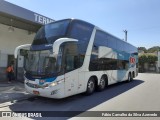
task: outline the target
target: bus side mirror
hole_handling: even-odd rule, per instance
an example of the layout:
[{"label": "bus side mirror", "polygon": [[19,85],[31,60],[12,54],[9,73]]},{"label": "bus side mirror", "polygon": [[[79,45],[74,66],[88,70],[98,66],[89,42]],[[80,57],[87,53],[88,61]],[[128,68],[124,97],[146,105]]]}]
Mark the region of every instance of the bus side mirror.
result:
[{"label": "bus side mirror", "polygon": [[28,56],[28,50],[20,49],[20,55],[23,56]]}]

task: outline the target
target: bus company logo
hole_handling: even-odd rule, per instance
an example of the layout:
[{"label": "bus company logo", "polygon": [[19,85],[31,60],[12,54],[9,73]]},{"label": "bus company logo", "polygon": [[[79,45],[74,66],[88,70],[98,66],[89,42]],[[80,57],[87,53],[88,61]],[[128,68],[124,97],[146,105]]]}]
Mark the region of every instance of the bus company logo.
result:
[{"label": "bus company logo", "polygon": [[58,89],[53,91],[52,90],[51,95],[54,95],[58,93]]},{"label": "bus company logo", "polygon": [[136,60],[134,57],[130,57],[130,62],[131,64],[135,64]]},{"label": "bus company logo", "polygon": [[45,80],[39,80],[39,84],[42,85],[45,83]]}]

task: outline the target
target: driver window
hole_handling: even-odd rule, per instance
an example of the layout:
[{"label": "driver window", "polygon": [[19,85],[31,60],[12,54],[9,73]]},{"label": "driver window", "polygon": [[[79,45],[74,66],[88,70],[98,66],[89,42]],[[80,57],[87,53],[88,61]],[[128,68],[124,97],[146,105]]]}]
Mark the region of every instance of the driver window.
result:
[{"label": "driver window", "polygon": [[78,57],[77,44],[75,43],[70,43],[72,42],[68,43],[65,45],[65,57],[66,71],[70,71],[74,70],[78,68],[78,64],[79,62]]}]

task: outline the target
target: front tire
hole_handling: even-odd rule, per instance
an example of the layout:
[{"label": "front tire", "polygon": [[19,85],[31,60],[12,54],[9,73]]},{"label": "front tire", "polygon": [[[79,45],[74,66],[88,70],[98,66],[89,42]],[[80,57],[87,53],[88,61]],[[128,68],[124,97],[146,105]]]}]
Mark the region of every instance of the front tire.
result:
[{"label": "front tire", "polygon": [[91,77],[88,82],[87,84],[87,88],[86,93],[87,95],[91,95],[95,90],[95,81],[93,77]]}]

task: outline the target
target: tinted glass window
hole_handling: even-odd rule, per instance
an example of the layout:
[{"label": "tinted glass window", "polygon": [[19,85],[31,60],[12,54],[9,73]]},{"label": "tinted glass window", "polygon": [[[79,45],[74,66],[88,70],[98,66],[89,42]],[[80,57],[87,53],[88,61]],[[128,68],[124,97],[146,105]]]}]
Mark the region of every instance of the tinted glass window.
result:
[{"label": "tinted glass window", "polygon": [[97,30],[96,33],[94,41],[94,44],[96,47],[101,46],[107,46],[108,43],[107,38],[108,40],[108,36],[105,32]]},{"label": "tinted glass window", "polygon": [[124,51],[124,41],[118,40],[117,41],[117,50]]},{"label": "tinted glass window", "polygon": [[52,22],[54,23],[47,24],[40,28],[36,35],[32,44],[34,45],[47,44],[51,44],[57,39],[65,36],[67,31],[67,30],[70,20],[61,20],[63,21]]},{"label": "tinted glass window", "polygon": [[110,48],[117,49],[117,38],[114,37],[110,35],[109,34],[99,30],[97,30],[96,33],[94,42],[94,46],[98,47],[99,46],[105,46]]},{"label": "tinted glass window", "polygon": [[64,54],[64,60],[65,64],[66,72],[74,70],[78,68],[79,67],[78,64],[79,66],[78,52],[77,48],[77,44],[73,42],[68,42],[70,43],[65,43],[64,46],[65,49]]},{"label": "tinted glass window", "polygon": [[124,42],[124,48],[126,53],[137,53],[137,48],[133,46],[128,43]]},{"label": "tinted glass window", "polygon": [[118,48],[117,47],[117,41],[114,37],[110,35],[108,39],[108,47],[114,49]]},{"label": "tinted glass window", "polygon": [[84,54],[86,52],[90,38],[93,30],[94,26],[88,23],[81,21],[77,20],[73,20],[71,26],[70,32],[69,33],[69,37],[72,38],[77,39],[78,41],[79,52]]},{"label": "tinted glass window", "polygon": [[109,58],[99,58],[92,56],[91,59],[90,63],[89,68],[90,71],[94,71],[107,70],[127,70],[129,66],[128,67],[129,61],[125,60],[121,60]]},{"label": "tinted glass window", "polygon": [[124,44],[124,51],[128,53],[129,49],[128,51],[128,45],[125,41]]}]

